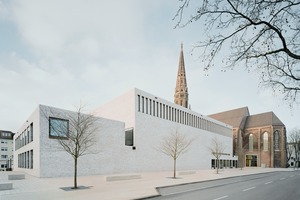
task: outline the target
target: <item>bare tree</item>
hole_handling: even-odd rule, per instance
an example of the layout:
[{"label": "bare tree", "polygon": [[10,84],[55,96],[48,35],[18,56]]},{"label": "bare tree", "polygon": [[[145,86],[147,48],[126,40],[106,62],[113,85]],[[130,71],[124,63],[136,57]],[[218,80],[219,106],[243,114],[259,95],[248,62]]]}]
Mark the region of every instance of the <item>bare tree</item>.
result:
[{"label": "bare tree", "polygon": [[292,159],[296,162],[295,163],[294,167],[297,167],[298,170],[299,164],[299,160],[300,160],[299,156],[300,152],[300,129],[296,128],[295,128],[291,130],[289,136],[289,142],[292,147],[293,147],[293,151],[295,155],[294,154],[294,159]]},{"label": "bare tree", "polygon": [[187,152],[188,149],[193,140],[192,138],[189,138],[185,135],[181,133],[176,129],[176,131],[172,133],[163,139],[159,147],[158,146],[158,150],[166,155],[171,157],[173,160],[173,178],[176,178],[176,162],[179,156]]},{"label": "bare tree", "polygon": [[[80,105],[76,112],[63,113],[62,116],[50,108],[50,111],[47,117],[49,122],[50,136],[56,139],[61,148],[66,152],[71,155],[74,161],[74,189],[78,189],[77,182],[77,171],[78,161],[79,157],[89,154],[97,153],[97,150],[93,147],[97,141],[96,137],[96,133],[98,129],[96,122],[97,118],[90,114],[84,114],[82,111],[84,106]],[[59,118],[62,117],[63,119]]]},{"label": "bare tree", "polygon": [[214,137],[211,141],[211,146],[208,147],[208,148],[211,153],[216,159],[216,164],[215,162],[216,168],[216,172],[217,174],[219,173],[220,161],[219,163],[220,158],[224,153],[225,147],[223,143],[216,137]]},{"label": "bare tree", "polygon": [[268,0],[247,1],[235,0],[205,0],[194,2],[191,0],[179,0],[180,6],[173,20],[178,20],[176,27],[184,27],[189,24],[197,21],[205,31],[206,37],[195,45],[194,48],[200,48],[203,53],[200,56],[205,64],[205,71],[214,66],[214,62],[218,56],[222,56],[221,58],[224,65],[231,69],[239,64],[243,65],[249,70],[253,69],[258,70],[261,74],[262,85],[271,88],[276,92],[280,92],[283,96],[291,105],[299,102],[300,82],[300,22],[300,0],[276,0],[272,1]]},{"label": "bare tree", "polygon": [[293,151],[295,151],[293,149],[295,148],[291,145],[293,144],[288,143],[287,146],[287,162],[288,164],[290,160],[292,160]]}]

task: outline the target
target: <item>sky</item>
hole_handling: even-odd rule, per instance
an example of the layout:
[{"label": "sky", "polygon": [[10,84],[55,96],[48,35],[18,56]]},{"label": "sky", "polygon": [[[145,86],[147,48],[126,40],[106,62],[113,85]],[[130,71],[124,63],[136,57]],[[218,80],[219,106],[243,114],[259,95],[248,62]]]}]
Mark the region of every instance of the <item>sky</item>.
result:
[{"label": "sky", "polygon": [[273,111],[290,130],[300,125],[300,107],[296,105],[291,109],[287,103],[283,102],[280,96],[275,96],[270,89],[264,89],[259,86],[259,75],[255,72],[249,72],[240,66],[232,70],[224,72],[221,62],[209,71],[204,73],[202,61],[196,53],[192,53],[193,46],[203,37],[203,28],[200,24],[194,23],[184,28],[174,28],[178,20],[172,20],[179,6],[179,2],[172,0],[116,0],[112,1],[96,0],[0,0],[0,129],[16,132],[40,103],[73,111],[80,103],[87,105],[87,110],[92,110],[133,88],[138,88],[172,102],[175,88],[181,41],[183,46],[191,109],[199,113],[207,115],[237,108],[248,106],[251,114],[255,114]]}]

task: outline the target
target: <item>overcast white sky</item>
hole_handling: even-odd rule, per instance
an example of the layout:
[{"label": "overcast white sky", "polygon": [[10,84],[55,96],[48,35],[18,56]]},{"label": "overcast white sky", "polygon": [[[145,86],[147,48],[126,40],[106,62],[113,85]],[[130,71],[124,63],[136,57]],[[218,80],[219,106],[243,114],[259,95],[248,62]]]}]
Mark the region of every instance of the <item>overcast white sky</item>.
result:
[{"label": "overcast white sky", "polygon": [[253,72],[249,73],[242,68],[231,71],[221,72],[221,68],[216,68],[208,72],[208,76],[203,71],[203,65],[196,55],[191,55],[192,45],[202,38],[203,28],[197,23],[183,29],[173,29],[177,21],[171,21],[179,5],[175,0],[126,0],[116,0],[112,1],[96,0],[0,0],[0,129],[16,132],[38,105],[43,104],[71,110],[81,102],[86,103],[91,110],[135,87],[173,102],[180,47],[180,42],[184,44],[185,63],[192,110],[206,115],[240,107],[248,106],[251,114],[273,111],[286,125],[288,130],[299,125],[300,117],[299,107],[290,108],[268,90],[262,90],[259,86],[259,76]]}]

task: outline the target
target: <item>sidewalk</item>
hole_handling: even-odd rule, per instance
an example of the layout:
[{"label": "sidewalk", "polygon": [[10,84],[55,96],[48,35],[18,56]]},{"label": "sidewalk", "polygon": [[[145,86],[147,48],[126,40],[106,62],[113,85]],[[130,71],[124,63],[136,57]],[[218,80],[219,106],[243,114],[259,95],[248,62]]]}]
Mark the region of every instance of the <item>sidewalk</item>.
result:
[{"label": "sidewalk", "polygon": [[172,171],[166,172],[140,173],[141,178],[139,179],[112,181],[106,182],[106,176],[101,175],[78,177],[78,186],[84,186],[84,189],[66,191],[60,188],[68,187],[72,187],[73,183],[73,177],[59,178],[38,178],[27,175],[24,180],[7,180],[7,175],[12,174],[17,172],[0,172],[0,183],[4,183],[9,182],[13,183],[13,189],[0,191],[0,200],[19,200],[23,199],[28,200],[68,199],[77,200],[85,199],[118,200],[135,199],[149,196],[158,195],[158,194],[155,188],[165,186],[181,184],[192,182],[197,182],[237,176],[280,171],[291,171],[294,169],[268,168],[243,168],[243,170],[237,169],[228,169],[220,170],[219,174],[215,174],[215,170],[208,170],[190,171],[185,175],[179,175],[177,179],[170,178],[172,175]]}]

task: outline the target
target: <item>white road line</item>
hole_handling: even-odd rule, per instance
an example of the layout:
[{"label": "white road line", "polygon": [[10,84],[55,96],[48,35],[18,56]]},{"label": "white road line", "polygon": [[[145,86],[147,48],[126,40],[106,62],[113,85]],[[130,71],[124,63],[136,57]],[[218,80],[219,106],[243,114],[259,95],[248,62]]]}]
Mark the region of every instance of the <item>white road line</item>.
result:
[{"label": "white road line", "polygon": [[294,177],[296,175],[292,175],[289,177]]},{"label": "white road line", "polygon": [[257,188],[255,187],[251,187],[243,190],[244,192],[250,190]]},{"label": "white road line", "polygon": [[229,197],[227,196],[223,196],[215,199],[212,200],[219,200]]},{"label": "white road line", "polygon": [[272,183],[274,181],[270,181],[265,183],[266,185]]},{"label": "white road line", "polygon": [[279,180],[283,180],[287,178],[282,178]]}]

